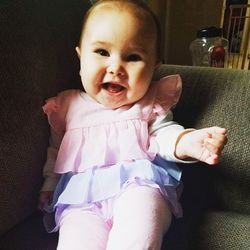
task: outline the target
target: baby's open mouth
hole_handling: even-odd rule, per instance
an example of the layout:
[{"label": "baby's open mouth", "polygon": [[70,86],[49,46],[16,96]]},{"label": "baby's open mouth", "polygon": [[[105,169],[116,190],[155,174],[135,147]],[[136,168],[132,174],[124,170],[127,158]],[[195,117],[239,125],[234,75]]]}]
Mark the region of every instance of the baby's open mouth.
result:
[{"label": "baby's open mouth", "polygon": [[119,93],[125,89],[126,88],[121,85],[117,83],[105,82],[107,83],[103,83],[102,86],[102,88],[111,93]]}]

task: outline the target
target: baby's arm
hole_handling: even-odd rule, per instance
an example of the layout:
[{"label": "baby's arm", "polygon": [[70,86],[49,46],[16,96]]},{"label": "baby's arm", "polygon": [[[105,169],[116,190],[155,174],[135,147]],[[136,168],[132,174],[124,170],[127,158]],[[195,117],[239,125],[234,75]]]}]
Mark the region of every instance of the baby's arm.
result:
[{"label": "baby's arm", "polygon": [[185,131],[181,133],[177,139],[176,145],[175,152],[176,157],[183,160],[191,158],[204,162],[208,164],[213,165],[218,164],[220,156],[225,144],[227,143],[227,131],[225,128],[215,127],[206,128],[192,131]]},{"label": "baby's arm", "polygon": [[223,148],[227,141],[227,130],[223,128],[215,127],[208,128],[196,130],[192,129],[186,129],[177,123],[172,120],[174,118],[171,111],[166,114],[166,117],[159,117],[151,124],[150,129],[151,134],[154,136],[159,148],[158,154],[165,159],[170,161],[191,163],[197,161],[197,160],[205,162],[209,164],[214,164],[218,163],[221,152]]},{"label": "baby's arm", "polygon": [[51,129],[51,132],[49,144],[50,144],[47,151],[47,158],[43,171],[44,182],[42,188],[41,188],[39,197],[38,206],[39,209],[43,210],[45,204],[50,204],[52,201],[53,196],[53,192],[57,184],[59,178],[58,174],[54,173],[54,167],[62,137],[57,134]]}]

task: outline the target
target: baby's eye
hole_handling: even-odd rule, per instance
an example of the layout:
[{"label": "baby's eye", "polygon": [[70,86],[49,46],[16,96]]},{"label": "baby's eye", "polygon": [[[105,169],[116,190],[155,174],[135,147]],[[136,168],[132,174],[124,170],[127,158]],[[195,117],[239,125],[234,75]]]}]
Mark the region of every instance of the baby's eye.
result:
[{"label": "baby's eye", "polygon": [[140,61],[142,60],[141,56],[137,54],[130,54],[132,55],[128,55],[126,59],[127,59],[127,61],[135,62]]},{"label": "baby's eye", "polygon": [[109,52],[107,50],[103,49],[98,49],[94,51],[96,53],[100,55],[101,56],[107,56],[105,57],[109,56]]}]

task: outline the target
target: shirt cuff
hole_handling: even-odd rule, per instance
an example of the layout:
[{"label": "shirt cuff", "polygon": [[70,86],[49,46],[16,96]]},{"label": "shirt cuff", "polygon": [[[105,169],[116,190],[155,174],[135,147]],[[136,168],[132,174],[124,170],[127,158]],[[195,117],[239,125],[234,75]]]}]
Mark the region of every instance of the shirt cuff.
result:
[{"label": "shirt cuff", "polygon": [[158,144],[160,151],[159,150],[159,155],[168,161],[171,161],[179,163],[195,163],[198,161],[194,160],[182,160],[178,158],[175,156],[175,152],[176,144],[178,140],[178,137],[185,131],[192,131],[195,129],[187,129],[185,130],[182,126],[178,125],[173,125],[165,131],[160,132],[156,137],[156,141]]}]

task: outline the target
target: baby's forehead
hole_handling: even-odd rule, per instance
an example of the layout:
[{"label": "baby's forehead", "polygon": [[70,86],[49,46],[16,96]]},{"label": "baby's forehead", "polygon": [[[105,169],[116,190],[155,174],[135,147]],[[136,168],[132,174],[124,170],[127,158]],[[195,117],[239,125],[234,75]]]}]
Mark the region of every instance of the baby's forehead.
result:
[{"label": "baby's forehead", "polygon": [[129,5],[105,4],[96,7],[90,14],[85,24],[89,32],[93,31],[93,30],[98,28],[104,22],[109,24],[109,28],[111,29],[118,26],[122,29],[126,31],[133,29],[137,29],[138,35],[142,35],[146,37],[150,36],[150,38],[157,37],[157,29],[153,19],[150,16],[145,10],[139,8],[135,9],[134,6]]},{"label": "baby's forehead", "polygon": [[86,21],[91,18],[91,17],[96,15],[100,15],[104,13],[109,13],[110,11],[110,14],[114,13],[123,14],[121,13],[126,13],[132,17],[145,24],[154,26],[155,25],[154,20],[150,13],[146,12],[148,11],[139,6],[133,3],[124,1],[108,1],[100,4],[99,4],[92,9]]}]

